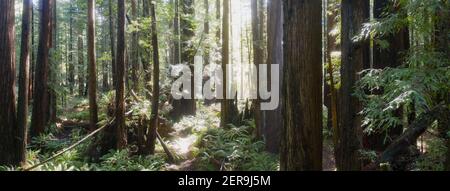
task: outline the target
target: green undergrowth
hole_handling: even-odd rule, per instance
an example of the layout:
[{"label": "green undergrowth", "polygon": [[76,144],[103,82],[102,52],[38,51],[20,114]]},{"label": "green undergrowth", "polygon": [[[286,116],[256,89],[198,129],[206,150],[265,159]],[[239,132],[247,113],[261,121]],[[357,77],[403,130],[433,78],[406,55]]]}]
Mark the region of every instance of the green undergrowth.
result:
[{"label": "green undergrowth", "polygon": [[196,158],[198,158],[198,162],[197,166],[198,170],[211,170],[234,171],[275,171],[279,169],[278,157],[265,151],[263,141],[256,140],[253,138],[254,126],[254,122],[249,122],[245,125],[238,127],[233,125],[229,125],[225,128],[210,128],[201,134],[196,144],[197,148]]}]

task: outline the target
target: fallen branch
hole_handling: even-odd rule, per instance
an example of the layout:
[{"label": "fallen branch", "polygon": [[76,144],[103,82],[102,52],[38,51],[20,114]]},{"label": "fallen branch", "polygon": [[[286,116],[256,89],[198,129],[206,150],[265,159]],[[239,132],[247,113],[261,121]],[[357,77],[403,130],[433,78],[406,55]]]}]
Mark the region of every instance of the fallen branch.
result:
[{"label": "fallen branch", "polygon": [[92,132],[82,139],[75,143],[69,147],[62,150],[58,152],[51,157],[41,162],[23,170],[24,171],[30,171],[51,161],[57,158],[67,152],[75,148],[81,144],[101,131],[113,123],[115,119],[110,120],[108,123]]},{"label": "fallen branch", "polygon": [[376,169],[383,163],[389,163],[393,162],[395,158],[404,151],[410,146],[416,143],[417,139],[423,134],[424,134],[431,125],[439,116],[442,111],[443,111],[444,107],[443,105],[439,105],[431,110],[419,116],[408,128],[405,132],[390,145],[388,147],[380,156],[376,161],[368,166],[368,169]]},{"label": "fallen branch", "polygon": [[158,132],[157,130],[156,133],[157,137],[163,148],[165,152],[168,157],[169,163],[173,164],[174,162],[175,164],[175,160],[174,157],[163,140],[162,139],[159,133]]}]

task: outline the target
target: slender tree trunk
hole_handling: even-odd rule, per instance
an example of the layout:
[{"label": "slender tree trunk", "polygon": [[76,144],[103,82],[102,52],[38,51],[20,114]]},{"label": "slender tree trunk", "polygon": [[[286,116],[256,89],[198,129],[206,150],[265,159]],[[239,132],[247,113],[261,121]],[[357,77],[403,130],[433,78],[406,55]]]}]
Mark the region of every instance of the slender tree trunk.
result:
[{"label": "slender tree trunk", "polygon": [[[204,0],[205,15],[206,17],[204,23],[204,35],[206,35],[208,39],[209,38],[210,28],[210,13],[209,4],[209,0]],[[204,66],[209,65],[210,61],[210,47],[208,43],[205,43],[204,52]]]},{"label": "slender tree trunk", "polygon": [[361,170],[361,164],[359,150],[362,145],[362,137],[361,118],[358,114],[361,108],[361,106],[357,98],[353,96],[354,88],[358,78],[358,73],[362,71],[366,65],[370,63],[369,54],[369,43],[365,42],[353,42],[353,37],[359,33],[363,23],[368,21],[369,17],[369,0],[351,1],[353,0],[342,0],[341,8],[342,12],[342,32],[341,36],[342,48],[341,84],[340,108],[338,113],[339,117],[339,124],[337,132],[337,144],[335,149],[336,155],[336,164],[338,170]]},{"label": "slender tree trunk", "polygon": [[35,74],[32,116],[31,125],[31,129],[30,133],[31,137],[35,137],[41,134],[45,131],[47,119],[47,110],[49,102],[48,95],[48,81],[49,59],[49,53],[51,37],[51,18],[52,20],[51,14],[52,4],[55,2],[52,0],[41,0],[40,3],[41,17],[40,22],[39,45],[38,50],[36,67]]},{"label": "slender tree trunk", "polygon": [[21,53],[20,57],[19,80],[18,102],[17,107],[17,124],[18,132],[17,136],[18,142],[18,155],[20,158],[21,163],[24,163],[26,159],[25,156],[26,151],[27,135],[28,98],[29,96],[29,78],[30,56],[31,49],[30,45],[31,29],[32,0],[24,0],[23,3],[22,28],[22,32]]},{"label": "slender tree trunk", "polygon": [[159,48],[158,44],[157,25],[156,15],[155,4],[150,5],[151,10],[152,26],[151,25],[152,31],[152,37],[153,59],[153,76],[152,103],[151,108],[152,106],[152,112],[150,120],[150,128],[148,129],[147,140],[148,140],[149,152],[150,154],[154,154],[155,150],[155,143],[157,135],[157,130],[159,122],[158,123],[159,113],[159,96],[160,92],[159,81],[159,76],[160,71],[159,64]]},{"label": "slender tree trunk", "polygon": [[[131,57],[130,62],[131,60],[130,66],[131,64],[131,70],[132,88],[135,92],[139,92],[139,81],[138,77],[139,63],[138,64],[139,53],[138,42],[139,44],[138,32],[136,31],[131,34],[131,46],[130,53]],[[137,7],[136,0],[131,0],[131,13],[133,21],[133,22],[137,22]]]},{"label": "slender tree trunk", "polygon": [[232,112],[233,104],[232,100],[227,99],[227,88],[229,81],[228,79],[229,75],[226,70],[228,64],[230,64],[230,45],[229,41],[230,33],[230,0],[223,0],[223,10],[222,33],[222,59],[223,81],[222,83],[223,87],[223,98],[221,101],[221,126],[224,127],[229,124],[233,122],[233,114]]},{"label": "slender tree trunk", "polygon": [[48,79],[48,83],[53,84],[53,86],[49,86],[48,93],[49,98],[48,111],[48,118],[46,119],[48,124],[51,124],[56,122],[57,104],[57,94],[55,90],[58,83],[57,71],[55,73],[54,69],[59,67],[59,60],[61,60],[57,57],[56,50],[58,50],[57,26],[57,1],[53,1],[53,4],[51,8],[51,18],[52,16],[51,23],[51,37],[50,46],[51,50],[50,55],[50,66],[48,69],[48,74],[49,78]]},{"label": "slender tree trunk", "polygon": [[125,0],[118,0],[118,16],[117,49],[117,58],[116,73],[117,77],[116,92],[116,106],[115,123],[117,134],[117,149],[124,149],[127,144],[127,133],[125,123],[125,102],[124,98],[125,94],[125,78],[126,50],[125,27],[125,22],[126,14],[125,16],[126,5]]},{"label": "slender tree trunk", "polygon": [[81,33],[78,37],[78,77],[78,94],[81,98],[82,97],[84,96],[85,84],[84,64],[84,56],[83,52],[84,44],[83,39]]},{"label": "slender tree trunk", "polygon": [[[253,64],[256,65],[257,71],[260,71],[259,70],[259,65],[264,63],[263,62],[263,53],[261,33],[260,28],[261,30],[260,24],[261,24],[260,20],[260,16],[258,7],[258,1],[260,0],[252,0],[251,3],[252,25],[253,47]],[[256,77],[257,75],[257,85],[255,91],[259,92],[257,93],[258,97],[254,101],[253,99],[254,109],[253,113],[254,112],[256,136],[257,138],[261,138],[262,136],[261,117],[262,113],[260,108],[259,89],[259,72],[257,72]]]},{"label": "slender tree trunk", "polygon": [[[270,1],[268,5],[268,22],[267,26],[268,34],[268,60],[267,64],[270,66],[273,64],[280,64],[280,70],[282,70],[283,58],[283,44],[282,46],[283,38],[283,10],[281,1]],[[280,138],[281,132],[283,125],[283,118],[281,114],[281,105],[276,110],[270,111],[265,111],[265,119],[263,119],[265,122],[265,130],[264,134],[266,142],[266,150],[273,153],[278,153],[280,149]],[[269,89],[273,90],[270,84],[271,80],[276,80],[272,79],[271,68],[269,68],[268,70],[269,76],[268,74]],[[280,80],[279,84],[281,88],[282,83]],[[280,101],[284,98],[280,97]]]},{"label": "slender tree trunk", "polygon": [[282,135],[282,144],[280,164],[282,170],[322,170],[322,91],[321,87],[322,83],[322,31],[321,21],[322,15],[322,2],[317,0],[284,0],[284,59],[285,63],[283,75],[284,75],[283,84],[283,105],[284,127]]},{"label": "slender tree trunk", "polygon": [[14,24],[15,16],[14,0],[4,0],[0,2],[0,28],[0,106],[0,165],[17,165],[21,160],[21,154],[17,154],[18,141],[15,137],[17,136],[16,121],[15,94],[14,90],[15,82],[15,28]]},{"label": "slender tree trunk", "polygon": [[92,1],[88,1],[88,44],[89,72],[89,95],[90,127],[91,132],[96,129],[98,121],[98,117],[97,94],[97,79],[96,62],[95,31],[95,0],[90,0]]},{"label": "slender tree trunk", "polygon": [[69,29],[69,70],[69,77],[68,82],[69,80],[69,86],[70,94],[74,95],[72,94],[74,93],[75,75],[75,70],[73,52],[73,29],[73,0],[71,0],[70,3],[70,7]]},{"label": "slender tree trunk", "polygon": [[116,88],[117,81],[116,78],[116,59],[115,42],[116,38],[115,37],[114,28],[115,30],[114,23],[113,14],[113,10],[112,6],[113,6],[112,0],[109,0],[109,29],[110,43],[111,49],[111,53],[112,63],[111,61],[112,69],[112,76],[111,74],[113,81],[113,87]]}]

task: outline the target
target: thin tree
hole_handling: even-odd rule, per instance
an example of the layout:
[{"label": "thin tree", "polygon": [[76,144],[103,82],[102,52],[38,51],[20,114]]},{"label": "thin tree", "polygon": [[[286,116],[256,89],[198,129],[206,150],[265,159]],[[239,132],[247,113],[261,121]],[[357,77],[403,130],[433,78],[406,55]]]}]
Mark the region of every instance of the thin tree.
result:
[{"label": "thin tree", "polygon": [[[268,59],[267,63],[269,67],[273,64],[280,64],[280,70],[282,70],[283,58],[283,47],[282,43],[283,39],[283,24],[282,15],[283,17],[282,2],[280,1],[269,1],[268,4],[267,36],[268,40],[268,45],[267,49],[268,53]],[[283,125],[282,123],[283,121],[281,113],[281,106],[275,110],[271,111],[265,111],[264,126],[264,135],[266,142],[266,150],[273,153],[278,153],[280,149],[280,136]],[[270,82],[272,78],[271,71],[271,67],[268,70],[268,82]],[[270,83],[269,84],[269,89],[271,89]],[[281,82],[279,82],[281,88]]]},{"label": "thin tree", "polygon": [[118,20],[117,43],[117,56],[116,71],[117,79],[116,77],[117,82],[116,87],[116,98],[115,103],[116,107],[115,112],[115,123],[117,134],[117,141],[116,145],[117,149],[124,149],[127,144],[127,135],[125,123],[125,102],[124,98],[125,94],[125,78],[126,50],[125,27],[125,22],[126,14],[125,16],[126,5],[125,0],[118,0]]},{"label": "thin tree", "polygon": [[230,0],[223,0],[223,4],[222,37],[222,60],[223,80],[222,84],[223,88],[223,98],[221,101],[221,126],[223,127],[233,122],[233,111],[232,113],[233,104],[232,100],[227,99],[227,94],[226,96],[227,88],[227,83],[229,83],[228,79],[229,75],[226,71],[227,66],[230,62],[230,42],[229,44],[230,36]]},{"label": "thin tree", "polygon": [[51,31],[52,9],[54,1],[52,0],[40,0],[40,23],[39,42],[37,58],[36,62],[35,75],[34,85],[33,100],[33,104],[31,124],[31,128],[30,133],[31,137],[35,137],[43,133],[47,124],[47,111],[49,102],[48,91],[48,82],[49,60],[49,50],[51,46]]},{"label": "thin tree", "polygon": [[116,39],[114,31],[115,28],[113,16],[113,5],[112,0],[109,0],[109,4],[108,8],[109,12],[109,33],[110,41],[111,55],[112,61],[111,59],[112,71],[113,85],[114,89],[116,86],[116,54],[115,45],[116,47],[115,41]]},{"label": "thin tree", "polygon": [[14,23],[15,15],[14,0],[4,0],[0,2],[0,26],[0,106],[0,165],[17,165],[20,161],[20,157],[17,153],[17,149],[16,128],[16,119],[15,96],[14,88],[15,84],[15,28]]},{"label": "thin tree", "polygon": [[317,0],[284,0],[284,56],[283,103],[284,128],[282,135],[282,144],[280,164],[282,170],[322,170],[322,164],[322,71],[322,24],[321,20],[322,16],[322,2]]},{"label": "thin tree", "polygon": [[68,71],[69,71],[68,78],[70,94],[72,94],[74,93],[75,75],[75,69],[73,53],[73,11],[74,13],[73,4],[73,0],[70,0],[69,21],[69,41],[68,45],[69,51],[69,61],[68,66],[69,64]]},{"label": "thin tree", "polygon": [[95,0],[90,0],[92,1],[88,1],[88,53],[89,63],[88,67],[89,73],[88,77],[89,79],[89,83],[88,87],[89,91],[89,100],[90,122],[90,130],[95,130],[97,125],[98,119],[97,93],[97,79],[96,62],[95,31]]},{"label": "thin tree", "polygon": [[160,80],[159,79],[160,73],[159,48],[158,44],[157,25],[155,5],[154,2],[150,4],[151,13],[152,25],[151,23],[152,38],[153,60],[153,78],[152,99],[152,103],[151,107],[152,107],[150,122],[150,128],[149,126],[147,137],[149,149],[149,154],[154,154],[155,150],[155,143],[157,135],[158,122],[159,116],[159,101],[160,89],[159,84]]},{"label": "thin tree", "polygon": [[17,116],[17,121],[18,133],[17,137],[18,141],[18,153],[20,157],[21,163],[25,162],[25,158],[27,138],[27,121],[28,111],[29,83],[30,53],[31,49],[30,45],[31,41],[31,28],[32,0],[24,0],[23,3],[22,26],[21,53],[20,57],[19,76],[19,89],[18,93]]}]

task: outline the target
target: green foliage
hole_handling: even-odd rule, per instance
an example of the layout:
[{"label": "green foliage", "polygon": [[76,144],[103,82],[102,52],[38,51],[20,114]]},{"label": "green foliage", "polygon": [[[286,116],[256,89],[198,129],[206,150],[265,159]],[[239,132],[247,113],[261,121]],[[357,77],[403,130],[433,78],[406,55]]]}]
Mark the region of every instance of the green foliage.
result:
[{"label": "green foliage", "polygon": [[427,142],[427,149],[425,154],[420,156],[416,162],[415,165],[415,169],[412,170],[429,171],[440,171],[444,170],[444,164],[447,148],[446,146],[445,148],[444,140],[440,139],[432,139],[428,141]]},{"label": "green foliage", "polygon": [[94,165],[93,170],[100,171],[155,171],[162,170],[165,165],[165,159],[162,154],[158,154],[151,156],[130,156],[130,152],[127,150],[123,150],[121,151],[112,151],[106,155],[101,158],[102,161],[99,166]]},{"label": "green foliage", "polygon": [[249,125],[238,127],[230,124],[228,128],[212,128],[207,130],[199,139],[197,143],[199,148],[197,156],[200,160],[198,167],[201,170],[225,170],[229,171],[233,170],[254,171],[274,171],[278,169],[278,164],[277,157],[264,151],[264,143],[261,141],[254,141],[252,135],[254,127]]},{"label": "green foliage", "polygon": [[[398,109],[404,109],[403,115],[408,115],[413,111],[417,116],[440,103],[439,96],[450,92],[450,61],[448,57],[434,47],[435,45],[427,39],[434,39],[434,25],[436,18],[436,14],[439,9],[443,9],[444,3],[439,0],[421,0],[413,1],[401,0],[397,2],[398,10],[393,14],[385,14],[385,17],[371,23],[367,23],[358,38],[381,37],[391,34],[395,34],[404,27],[408,27],[413,33],[413,41],[409,50],[402,53],[404,61],[400,67],[394,68],[388,68],[379,70],[375,69],[371,69],[361,72],[362,79],[357,83],[355,95],[363,102],[364,108],[360,113],[364,116],[363,123],[366,128],[366,133],[370,133],[378,129],[384,131],[390,128],[401,124],[402,120],[399,116],[395,114]],[[383,47],[388,48],[387,42],[377,42]]]}]

